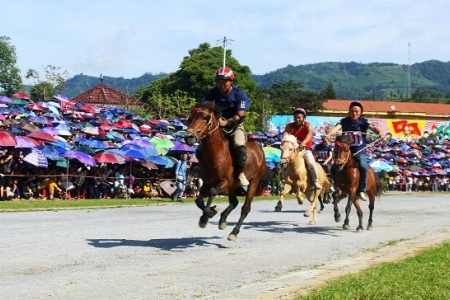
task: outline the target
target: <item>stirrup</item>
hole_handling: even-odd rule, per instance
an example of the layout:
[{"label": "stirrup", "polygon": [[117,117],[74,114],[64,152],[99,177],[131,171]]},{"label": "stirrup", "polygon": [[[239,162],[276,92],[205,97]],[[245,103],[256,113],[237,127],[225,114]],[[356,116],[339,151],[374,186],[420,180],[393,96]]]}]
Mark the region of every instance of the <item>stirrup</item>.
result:
[{"label": "stirrup", "polygon": [[249,182],[244,173],[241,173],[238,177],[239,180],[241,185],[244,186],[248,186],[249,184]]},{"label": "stirrup", "polygon": [[364,192],[359,192],[359,194],[358,195],[361,200],[366,201],[367,201],[367,198]]},{"label": "stirrup", "polygon": [[316,189],[322,189],[322,186],[317,180],[313,182],[314,185]]}]

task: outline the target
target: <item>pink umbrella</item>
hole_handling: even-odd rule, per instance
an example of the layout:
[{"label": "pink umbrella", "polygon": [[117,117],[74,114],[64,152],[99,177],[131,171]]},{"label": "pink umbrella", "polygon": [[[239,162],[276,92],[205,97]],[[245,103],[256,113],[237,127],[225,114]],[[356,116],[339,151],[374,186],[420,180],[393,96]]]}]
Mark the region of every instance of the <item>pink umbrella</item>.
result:
[{"label": "pink umbrella", "polygon": [[34,139],[46,141],[56,143],[56,140],[54,136],[48,133],[43,132],[39,131],[38,131],[28,134],[27,136]]},{"label": "pink umbrella", "polygon": [[13,135],[10,133],[6,131],[0,131],[0,146],[8,147],[9,146],[16,146],[17,143]]}]

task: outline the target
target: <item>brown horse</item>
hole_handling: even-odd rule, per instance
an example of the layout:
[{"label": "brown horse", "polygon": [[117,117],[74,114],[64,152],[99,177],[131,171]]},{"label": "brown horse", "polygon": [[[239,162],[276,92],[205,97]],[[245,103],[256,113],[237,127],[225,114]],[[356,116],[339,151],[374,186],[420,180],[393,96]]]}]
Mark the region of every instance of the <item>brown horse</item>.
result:
[{"label": "brown horse", "polygon": [[[221,115],[221,108],[215,105],[215,101],[202,101],[196,105],[188,119],[188,128],[185,133],[185,140],[188,145],[192,145],[201,140],[202,148],[202,158],[200,164],[200,172],[203,183],[196,201],[196,205],[203,211],[203,215],[200,217],[199,226],[203,228],[207,225],[209,219],[213,217],[217,212],[217,208],[211,206],[213,199],[219,195],[228,195],[229,205],[221,214],[219,222],[219,229],[224,230],[227,225],[227,218],[230,213],[238,204],[238,200],[235,191],[240,185],[236,168],[230,150],[230,144],[219,126],[218,120]],[[264,153],[261,146],[256,141],[250,141],[246,143],[247,151],[247,158],[245,170],[245,174],[250,183],[248,187],[244,204],[241,210],[241,215],[236,225],[228,237],[228,240],[236,240],[238,234],[241,226],[244,220],[250,211],[252,200],[256,192],[260,180],[266,172],[266,163]],[[209,198],[205,206],[204,197]]]},{"label": "brown horse", "polygon": [[[348,201],[345,209],[346,215],[344,222],[343,229],[349,229],[349,216],[352,204],[353,203],[356,209],[359,220],[359,224],[356,230],[360,233],[363,229],[362,220],[363,214],[357,194],[359,183],[360,174],[357,161],[354,159],[350,149],[351,139],[350,135],[342,135],[336,138],[334,153],[334,166],[336,173],[334,177],[336,190],[333,194],[334,202],[334,215],[336,223],[340,221],[340,215],[338,205],[339,200],[344,199],[348,194]],[[369,209],[370,213],[368,223],[367,230],[371,230],[372,228],[374,204],[376,196],[380,196],[380,185],[376,174],[370,166],[368,166],[367,188],[366,189],[369,200]]]},{"label": "brown horse", "polygon": [[316,189],[313,184],[305,164],[303,156],[301,153],[305,149],[300,149],[297,140],[295,136],[289,134],[282,139],[281,148],[281,158],[286,167],[282,169],[285,182],[285,186],[275,209],[275,211],[281,211],[283,202],[286,195],[293,189],[295,190],[298,203],[302,205],[303,201],[302,197],[304,193],[310,204],[310,206],[304,214],[305,217],[309,217],[312,211],[313,215],[309,223],[310,224],[316,224],[318,202],[318,198],[323,190],[327,191],[331,185],[321,165],[316,162],[319,183],[322,185],[322,189]]}]

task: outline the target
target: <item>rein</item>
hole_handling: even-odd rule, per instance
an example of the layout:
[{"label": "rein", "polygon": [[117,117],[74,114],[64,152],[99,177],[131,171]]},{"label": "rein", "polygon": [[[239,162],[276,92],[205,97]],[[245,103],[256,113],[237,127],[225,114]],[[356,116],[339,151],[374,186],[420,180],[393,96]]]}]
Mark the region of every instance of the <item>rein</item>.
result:
[{"label": "rein", "polygon": [[[294,143],[285,140],[285,141],[281,142],[284,143],[288,142],[291,143],[293,145],[295,150],[291,152],[291,154],[289,156],[285,157],[281,157],[281,159],[284,159],[289,160],[290,163],[295,164],[295,161],[300,152],[299,147],[297,149],[294,144]],[[295,157],[291,159],[292,156],[294,152],[296,152]]]},{"label": "rein", "polygon": [[[211,113],[208,113],[209,118],[210,117],[208,121],[202,128],[198,129],[194,129],[190,128],[186,130],[186,134],[188,132],[195,136],[195,138],[199,141],[206,137],[210,135],[219,128],[220,124],[221,123],[217,122],[217,126],[212,129],[211,130],[212,122],[212,117]],[[202,137],[200,137],[200,135],[207,127],[209,131],[209,132]],[[197,115],[200,111],[200,110],[196,112]]]}]

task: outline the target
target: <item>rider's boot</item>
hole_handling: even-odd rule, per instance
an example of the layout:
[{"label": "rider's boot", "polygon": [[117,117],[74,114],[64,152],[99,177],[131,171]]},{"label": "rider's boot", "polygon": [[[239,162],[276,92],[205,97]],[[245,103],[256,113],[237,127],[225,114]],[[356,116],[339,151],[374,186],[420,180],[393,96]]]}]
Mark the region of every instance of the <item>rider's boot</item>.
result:
[{"label": "rider's boot", "polygon": [[322,186],[318,180],[318,176],[317,169],[315,168],[309,168],[309,172],[311,177],[311,179],[316,189],[321,189],[322,187]]},{"label": "rider's boot", "polygon": [[234,148],[234,153],[235,157],[237,170],[239,175],[238,176],[241,186],[248,186],[249,182],[245,175],[244,171],[247,158],[247,150],[245,146],[240,146],[235,149]]},{"label": "rider's boot", "polygon": [[306,163],[307,167],[308,165],[308,170],[312,180],[313,184],[314,185],[316,189],[321,189],[322,187],[318,180],[318,172],[316,163],[311,151],[307,151],[304,156]]}]

